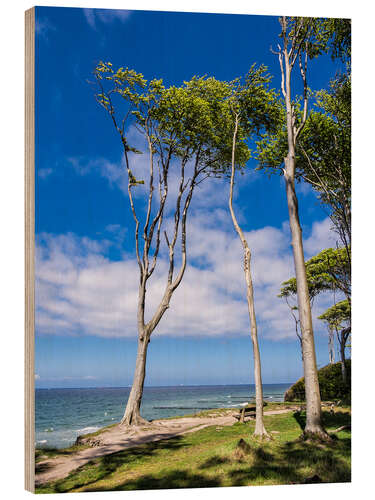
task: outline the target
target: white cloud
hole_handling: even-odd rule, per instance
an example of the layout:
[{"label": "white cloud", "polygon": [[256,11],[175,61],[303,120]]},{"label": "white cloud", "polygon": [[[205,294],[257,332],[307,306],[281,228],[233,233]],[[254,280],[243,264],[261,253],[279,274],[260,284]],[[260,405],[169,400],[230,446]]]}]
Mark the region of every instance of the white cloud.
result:
[{"label": "white cloud", "polygon": [[304,248],[306,259],[309,258],[318,253],[323,249],[328,248],[333,248],[336,246],[337,236],[331,229],[332,223],[328,217],[322,221],[316,222],[313,223],[311,234],[304,242]]},{"label": "white cloud", "polygon": [[56,27],[48,20],[37,16],[36,19],[35,23],[35,27],[36,35],[40,38],[47,42],[49,41],[49,37],[50,33],[56,31]]},{"label": "white cloud", "polygon": [[98,24],[102,23],[106,25],[111,24],[116,21],[125,22],[131,15],[131,11],[124,10],[108,9],[94,9],[84,8],[83,13],[87,22],[91,28],[96,29]]},{"label": "white cloud", "polygon": [[[105,337],[136,337],[136,312],[138,289],[138,267],[134,258],[128,256],[119,261],[111,261],[105,256],[110,244],[108,240],[98,241],[78,237],[72,234],[56,236],[46,235],[39,236],[37,251],[36,280],[37,304],[36,323],[38,333],[66,335],[93,335]],[[154,334],[176,336],[208,336],[249,335],[249,326],[243,270],[243,260],[241,244],[231,225],[228,213],[220,209],[210,213],[193,214],[188,226],[188,265],[183,281],[172,297],[171,305]],[[289,247],[289,234],[277,228],[266,227],[246,234],[252,253],[252,265],[257,316],[260,335],[272,339],[294,338],[294,323],[286,304],[277,297],[281,282],[294,275],[292,256]],[[159,302],[165,287],[167,263],[162,251],[157,267],[148,287],[146,307],[146,320],[150,318]],[[311,237],[306,241],[309,249],[323,249],[328,237],[325,230],[329,226],[325,221],[314,225]],[[320,315],[328,299],[323,298],[314,306],[314,316]],[[116,231],[117,225],[106,229]],[[221,222],[213,226],[212,220]]]},{"label": "white cloud", "polygon": [[[109,337],[134,337],[136,333],[136,311],[138,291],[138,266],[133,255],[128,255],[115,262],[108,259],[105,254],[112,242],[122,243],[130,227],[125,229],[116,224],[109,224],[103,233],[109,240],[95,241],[69,234],[57,236],[43,235],[37,250],[37,295],[38,299],[37,326],[39,332],[49,334],[82,334]],[[172,297],[171,306],[158,326],[156,334],[178,336],[249,335],[249,324],[244,281],[242,247],[233,227],[227,207],[228,183],[226,179],[217,179],[201,184],[195,188],[187,231],[188,265],[183,281]],[[282,282],[295,274],[291,252],[289,223],[284,222],[281,229],[269,226],[246,233],[252,253],[252,266],[259,334],[271,338],[286,338],[295,336],[293,319],[285,303],[277,297]],[[103,159],[86,161],[81,158],[70,158],[70,163],[80,175],[99,174],[114,188],[119,188],[127,197],[127,180],[124,165]],[[167,250],[163,239],[156,271],[149,282],[146,303],[146,320],[150,319],[162,296],[166,284]],[[329,218],[313,224],[310,236],[304,241],[307,258],[334,243]],[[132,155],[132,170],[137,179],[145,179],[145,186],[139,185],[133,191],[137,210],[145,204],[140,201],[147,191],[149,168],[149,155]],[[165,212],[164,229],[171,235],[175,202],[179,182],[178,163],[174,162],[170,168],[169,197]],[[145,150],[144,138],[133,127],[129,132],[129,142],[138,149]],[[234,207],[241,220],[241,207]]]},{"label": "white cloud", "polygon": [[35,374],[34,378],[36,379],[34,380],[40,380],[40,375],[36,374]]},{"label": "white cloud", "polygon": [[74,169],[77,174],[82,176],[90,174],[97,174],[106,179],[111,187],[118,187],[125,195],[127,192],[127,175],[123,162],[115,163],[103,158],[98,158],[94,160],[85,160],[84,158],[76,157],[70,157],[67,161]]},{"label": "white cloud", "polygon": [[38,169],[38,175],[41,179],[45,179],[50,176],[53,172],[53,169],[51,168],[41,168],[43,169]]}]

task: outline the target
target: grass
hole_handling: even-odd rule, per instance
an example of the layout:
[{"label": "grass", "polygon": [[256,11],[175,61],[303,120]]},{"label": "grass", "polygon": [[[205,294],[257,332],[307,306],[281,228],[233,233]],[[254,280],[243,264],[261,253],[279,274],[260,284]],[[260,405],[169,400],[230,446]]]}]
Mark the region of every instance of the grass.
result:
[{"label": "grass", "polygon": [[[99,458],[74,471],[64,479],[42,485],[35,489],[37,493],[126,490],[255,485],[295,484],[314,482],[350,482],[351,432],[347,430],[336,433],[331,443],[305,442],[300,440],[301,428],[304,424],[304,414],[282,414],[265,416],[265,422],[268,432],[273,431],[271,441],[259,441],[252,437],[254,422],[224,427],[211,426],[196,432],[173,438],[143,445]],[[328,412],[322,413],[327,430],[333,430],[341,426],[350,424],[350,410],[341,408],[332,415]]]}]

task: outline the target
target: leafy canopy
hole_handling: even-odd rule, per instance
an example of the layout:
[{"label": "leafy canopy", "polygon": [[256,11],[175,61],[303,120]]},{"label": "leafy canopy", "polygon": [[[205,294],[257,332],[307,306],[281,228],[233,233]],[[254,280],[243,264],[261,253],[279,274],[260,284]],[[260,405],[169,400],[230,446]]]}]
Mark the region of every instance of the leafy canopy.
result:
[{"label": "leafy canopy", "polygon": [[[234,113],[239,113],[240,121],[236,142],[235,159],[237,168],[243,168],[251,156],[249,140],[252,134],[271,129],[274,125],[280,112],[277,102],[277,93],[269,87],[271,77],[264,66],[257,67],[253,64],[242,82],[239,78],[230,82],[220,81],[212,77],[195,77],[179,86],[165,87],[162,80],[154,79],[148,82],[142,74],[130,69],[121,67],[115,70],[110,62],[100,62],[94,72],[100,90],[96,95],[97,100],[108,112],[114,121],[128,151],[139,152],[128,143],[127,132],[130,123],[134,123],[137,128],[151,138],[153,149],[162,159],[173,155],[187,160],[194,157],[198,159],[208,175],[222,175],[230,170],[234,124]],[[118,111],[113,100],[119,97],[125,107],[122,113],[123,118],[120,126],[117,116]]]},{"label": "leafy canopy", "polygon": [[[350,294],[350,288],[348,289],[347,277],[350,265],[348,261],[348,257],[345,248],[330,248],[322,251],[318,254],[310,259],[305,264],[306,268],[307,280],[310,297],[313,298],[321,292],[337,289]],[[296,277],[283,282],[279,297],[289,297],[297,294]]]},{"label": "leafy canopy", "polygon": [[351,306],[347,300],[342,300],[344,301],[339,302],[326,310],[323,314],[317,318],[327,323],[328,326],[331,330],[336,329],[338,330],[343,328],[350,321],[351,315]]}]

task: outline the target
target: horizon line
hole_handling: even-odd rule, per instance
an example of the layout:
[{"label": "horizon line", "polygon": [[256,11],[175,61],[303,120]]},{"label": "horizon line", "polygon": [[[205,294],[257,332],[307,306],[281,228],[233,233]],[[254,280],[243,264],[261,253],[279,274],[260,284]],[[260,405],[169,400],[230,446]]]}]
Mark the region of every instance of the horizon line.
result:
[{"label": "horizon line", "polygon": [[[240,383],[236,384],[188,384],[166,385],[145,385],[144,388],[163,388],[172,387],[176,388],[183,387],[217,387],[240,386],[252,386],[256,387],[254,383]],[[127,389],[131,388],[131,385],[123,386],[112,385],[104,386],[92,386],[62,387],[35,387],[35,390],[39,389],[43,390],[58,389],[97,389],[112,388]],[[262,386],[271,385],[290,385],[296,382],[279,382],[277,383],[263,383]]]}]

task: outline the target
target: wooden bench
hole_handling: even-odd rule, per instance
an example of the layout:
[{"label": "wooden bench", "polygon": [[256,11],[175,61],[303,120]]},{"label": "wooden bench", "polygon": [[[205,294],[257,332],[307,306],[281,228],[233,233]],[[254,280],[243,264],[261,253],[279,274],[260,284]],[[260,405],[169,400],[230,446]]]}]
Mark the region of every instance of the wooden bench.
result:
[{"label": "wooden bench", "polygon": [[[238,419],[241,423],[245,422],[245,417],[247,420],[255,418],[256,414],[256,406],[246,406],[241,409],[239,413],[234,415],[234,417]],[[263,408],[267,403],[263,402]]]}]

